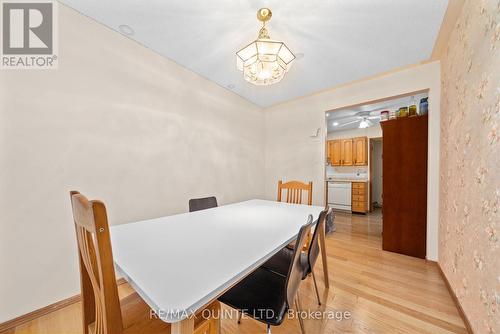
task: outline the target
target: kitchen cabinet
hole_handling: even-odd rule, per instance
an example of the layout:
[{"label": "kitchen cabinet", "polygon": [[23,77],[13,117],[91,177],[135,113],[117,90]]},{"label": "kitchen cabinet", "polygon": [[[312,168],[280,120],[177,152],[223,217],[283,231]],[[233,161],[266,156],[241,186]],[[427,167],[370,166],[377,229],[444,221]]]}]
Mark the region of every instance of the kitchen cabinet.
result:
[{"label": "kitchen cabinet", "polygon": [[368,154],[367,137],[355,137],[357,138],[353,138],[353,164],[357,166],[364,166],[368,164]]},{"label": "kitchen cabinet", "polygon": [[332,166],[366,166],[368,163],[367,137],[355,137],[357,138],[337,139],[327,141],[327,159]]},{"label": "kitchen cabinet", "polygon": [[339,166],[342,164],[341,155],[341,141],[339,140],[332,140],[328,141],[328,154],[329,160],[332,166]]},{"label": "kitchen cabinet", "polygon": [[341,155],[342,165],[345,166],[352,166],[353,164],[353,140],[351,139],[342,139],[341,142]]},{"label": "kitchen cabinet", "polygon": [[367,182],[352,182],[352,201],[351,199],[352,205],[352,212],[362,213],[366,213],[368,208],[367,203]]}]

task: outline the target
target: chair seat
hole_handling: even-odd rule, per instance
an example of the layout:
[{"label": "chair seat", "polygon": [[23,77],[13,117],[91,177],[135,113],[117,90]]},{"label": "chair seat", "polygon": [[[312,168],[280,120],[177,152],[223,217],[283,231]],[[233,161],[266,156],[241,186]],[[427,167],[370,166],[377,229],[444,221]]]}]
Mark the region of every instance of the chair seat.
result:
[{"label": "chair seat", "polygon": [[[286,277],[261,267],[256,270],[219,298],[220,301],[251,316],[255,319],[273,325],[277,325],[281,324],[288,309],[288,305],[282,301],[286,300],[285,294],[286,284]],[[272,312],[265,312],[270,309]]]}]

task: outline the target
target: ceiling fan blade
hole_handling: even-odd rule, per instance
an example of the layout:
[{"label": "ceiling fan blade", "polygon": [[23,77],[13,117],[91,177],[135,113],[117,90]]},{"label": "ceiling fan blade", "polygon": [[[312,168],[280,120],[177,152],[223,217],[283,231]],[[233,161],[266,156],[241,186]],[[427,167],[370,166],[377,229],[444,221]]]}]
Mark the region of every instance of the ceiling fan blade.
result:
[{"label": "ceiling fan blade", "polygon": [[335,118],[330,119],[330,121],[334,121],[338,122],[343,120],[356,118],[358,119],[362,119],[362,117],[357,115],[348,115],[350,116],[346,116]]},{"label": "ceiling fan blade", "polygon": [[355,123],[359,122],[359,120],[355,120],[353,121],[337,125],[337,127],[341,127]]}]

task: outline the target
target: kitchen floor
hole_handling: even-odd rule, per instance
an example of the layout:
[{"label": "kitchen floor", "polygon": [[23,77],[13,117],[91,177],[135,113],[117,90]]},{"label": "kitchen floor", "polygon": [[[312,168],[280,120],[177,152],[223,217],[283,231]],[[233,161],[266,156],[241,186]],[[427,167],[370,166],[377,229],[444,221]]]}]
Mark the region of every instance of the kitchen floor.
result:
[{"label": "kitchen floor", "polygon": [[371,246],[381,249],[382,241],[382,208],[378,208],[365,214],[350,213],[344,212],[335,212],[335,220],[337,231],[343,234],[354,236],[362,238],[364,243],[369,242]]}]

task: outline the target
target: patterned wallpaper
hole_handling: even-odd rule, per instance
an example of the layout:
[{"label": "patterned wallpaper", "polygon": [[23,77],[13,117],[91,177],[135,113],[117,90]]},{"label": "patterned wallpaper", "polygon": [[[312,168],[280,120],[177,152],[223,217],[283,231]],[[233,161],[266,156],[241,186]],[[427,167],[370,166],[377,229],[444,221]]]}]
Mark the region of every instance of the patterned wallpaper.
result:
[{"label": "patterned wallpaper", "polygon": [[475,333],[500,333],[500,127],[500,0],[466,0],[462,13],[451,36],[446,55],[442,61],[441,150],[439,253],[439,262],[466,313]]}]

